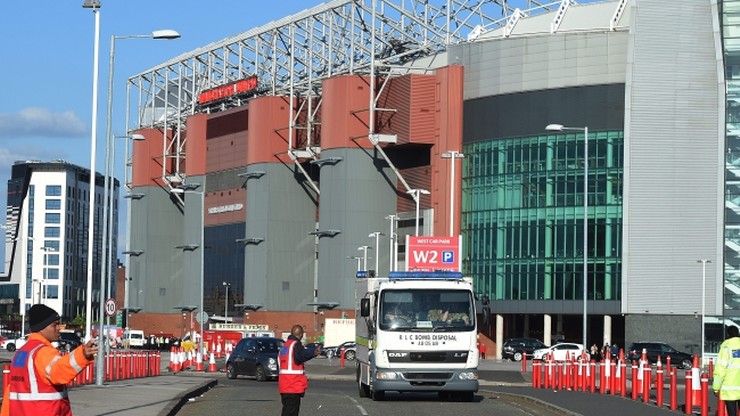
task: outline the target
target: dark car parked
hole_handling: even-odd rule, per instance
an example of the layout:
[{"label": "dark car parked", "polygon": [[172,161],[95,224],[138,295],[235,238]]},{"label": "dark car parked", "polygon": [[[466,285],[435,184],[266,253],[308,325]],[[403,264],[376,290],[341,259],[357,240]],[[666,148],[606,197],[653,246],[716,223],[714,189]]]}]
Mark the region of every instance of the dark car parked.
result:
[{"label": "dark car parked", "polygon": [[258,381],[264,381],[268,379],[277,379],[279,370],[278,365],[278,355],[280,350],[284,343],[283,339],[271,337],[253,337],[251,338],[244,338],[239,341],[226,362],[226,373],[228,378],[234,379],[241,375],[246,376],[253,376]]},{"label": "dark car parked", "polygon": [[79,335],[73,332],[66,332],[60,332],[58,343],[58,349],[61,351],[66,351],[68,352],[73,350],[82,344],[82,340]]},{"label": "dark car parked", "polygon": [[685,369],[691,369],[693,356],[691,354],[679,351],[666,343],[658,342],[637,342],[630,345],[627,351],[627,359],[631,361],[640,361],[643,349],[646,351],[648,362],[652,364],[657,362],[658,355],[661,357],[661,362],[665,365],[667,356],[671,356],[671,365]]},{"label": "dark car parked", "polygon": [[515,361],[521,361],[525,355],[529,358],[531,358],[534,351],[538,349],[547,348],[548,346],[538,339],[530,338],[511,338],[505,340],[502,349],[502,355],[503,359],[511,359]]}]

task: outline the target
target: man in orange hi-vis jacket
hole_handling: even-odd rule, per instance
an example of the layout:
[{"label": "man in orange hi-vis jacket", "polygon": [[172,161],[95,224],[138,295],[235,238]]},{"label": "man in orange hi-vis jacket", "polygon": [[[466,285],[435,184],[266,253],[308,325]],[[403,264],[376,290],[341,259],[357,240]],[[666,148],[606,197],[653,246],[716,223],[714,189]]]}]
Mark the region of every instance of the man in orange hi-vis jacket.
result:
[{"label": "man in orange hi-vis jacket", "polygon": [[76,375],[93,362],[99,347],[91,340],[77,348],[69,354],[63,356],[51,343],[59,340],[59,325],[60,317],[56,311],[42,304],[35,304],[28,311],[30,330],[28,341],[16,351],[11,363],[10,382],[5,386],[0,416],[19,415],[39,415],[72,416],[71,407],[67,392],[66,385],[74,379]]}]

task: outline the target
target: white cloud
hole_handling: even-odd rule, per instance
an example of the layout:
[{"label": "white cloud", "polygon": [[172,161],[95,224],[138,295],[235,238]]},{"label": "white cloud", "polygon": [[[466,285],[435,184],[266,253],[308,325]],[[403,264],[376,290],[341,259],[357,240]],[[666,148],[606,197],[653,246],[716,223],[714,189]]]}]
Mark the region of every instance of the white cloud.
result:
[{"label": "white cloud", "polygon": [[44,137],[74,137],[84,135],[88,130],[84,123],[73,111],[55,112],[42,108],[33,107],[23,109],[15,113],[0,113],[0,137],[15,138]]}]

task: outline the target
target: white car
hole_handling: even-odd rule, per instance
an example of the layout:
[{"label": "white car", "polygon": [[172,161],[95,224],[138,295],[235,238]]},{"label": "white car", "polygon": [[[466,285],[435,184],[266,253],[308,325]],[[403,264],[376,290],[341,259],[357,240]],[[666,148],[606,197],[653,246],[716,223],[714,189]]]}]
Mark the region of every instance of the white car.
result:
[{"label": "white car", "polygon": [[27,341],[28,335],[18,338],[11,339],[7,339],[3,340],[0,344],[0,349],[6,350],[10,352],[14,352],[17,349],[22,347]]},{"label": "white car", "polygon": [[[548,354],[552,353],[553,360],[558,361],[564,361],[570,358],[580,360],[584,351],[583,345],[574,343],[559,343],[549,347],[536,350],[533,353],[533,359],[538,360],[543,360],[547,358]],[[589,356],[588,353],[586,353],[587,360]]]}]

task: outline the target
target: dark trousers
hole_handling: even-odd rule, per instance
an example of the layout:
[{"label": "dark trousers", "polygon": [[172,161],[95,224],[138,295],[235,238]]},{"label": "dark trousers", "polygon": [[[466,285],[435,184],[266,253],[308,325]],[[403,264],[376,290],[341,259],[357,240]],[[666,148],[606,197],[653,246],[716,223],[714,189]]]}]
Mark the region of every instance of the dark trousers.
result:
[{"label": "dark trousers", "polygon": [[727,415],[730,416],[737,416],[738,414],[738,406],[740,405],[740,401],[727,401],[723,402],[725,403],[727,411]]},{"label": "dark trousers", "polygon": [[281,394],[282,406],[282,411],[281,416],[298,416],[299,414],[301,399],[304,394]]}]

